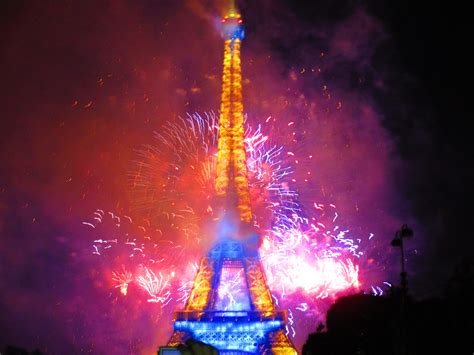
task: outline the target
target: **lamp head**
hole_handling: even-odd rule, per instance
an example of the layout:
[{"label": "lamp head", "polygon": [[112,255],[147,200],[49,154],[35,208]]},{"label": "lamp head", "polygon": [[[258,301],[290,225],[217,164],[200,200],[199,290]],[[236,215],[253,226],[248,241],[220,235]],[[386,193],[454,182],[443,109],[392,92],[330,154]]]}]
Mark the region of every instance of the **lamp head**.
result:
[{"label": "lamp head", "polygon": [[414,233],[412,229],[409,228],[407,224],[403,224],[399,232],[401,238],[409,238],[413,237]]}]

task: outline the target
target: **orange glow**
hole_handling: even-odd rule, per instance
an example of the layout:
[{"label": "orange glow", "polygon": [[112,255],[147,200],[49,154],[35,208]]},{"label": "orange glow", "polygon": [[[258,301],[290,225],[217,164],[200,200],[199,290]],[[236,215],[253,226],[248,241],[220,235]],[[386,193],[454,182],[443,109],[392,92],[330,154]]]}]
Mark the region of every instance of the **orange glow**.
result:
[{"label": "orange glow", "polygon": [[276,311],[270,292],[266,283],[265,275],[259,259],[253,258],[246,258],[247,273],[250,293],[252,301],[258,311],[265,312],[265,315],[269,315]]},{"label": "orange glow", "polygon": [[297,355],[296,351],[293,347],[287,336],[283,330],[279,330],[274,332],[270,335],[271,343],[271,354],[280,355]]},{"label": "orange glow", "polygon": [[201,259],[201,263],[193,285],[193,288],[187,301],[185,309],[189,311],[203,311],[206,307],[209,301],[212,284],[212,278],[214,274],[214,260],[210,258],[205,257]]},{"label": "orange glow", "polygon": [[218,146],[217,174],[215,188],[218,196],[225,196],[229,194],[230,189],[234,189],[238,199],[238,208],[241,221],[250,222],[252,218],[251,206],[246,161],[246,155],[244,139],[244,119],[242,97],[242,81],[240,51],[241,39],[237,39],[225,40],[222,85],[220,122]]},{"label": "orange glow", "polygon": [[225,40],[224,55],[222,86],[220,115],[219,120],[219,128],[218,151],[216,184],[215,185],[217,196],[224,196],[228,188],[229,182],[231,151],[231,138],[230,133],[231,119],[230,115],[231,109],[231,40]]}]

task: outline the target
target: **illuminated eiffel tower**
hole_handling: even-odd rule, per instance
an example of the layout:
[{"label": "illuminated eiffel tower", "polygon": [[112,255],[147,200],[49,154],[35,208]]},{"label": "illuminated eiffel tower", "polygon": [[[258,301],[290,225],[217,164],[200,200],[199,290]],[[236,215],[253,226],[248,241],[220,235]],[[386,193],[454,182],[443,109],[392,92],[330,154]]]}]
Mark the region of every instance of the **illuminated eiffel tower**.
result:
[{"label": "illuminated eiffel tower", "polygon": [[223,216],[218,226],[217,237],[218,242],[201,261],[192,289],[184,309],[175,313],[174,331],[168,343],[168,347],[176,347],[191,338],[213,346],[222,354],[297,354],[285,331],[287,319],[286,312],[277,309],[268,288],[258,252],[258,235],[251,233],[252,213],[247,174],[246,157],[244,142],[244,119],[242,99],[242,84],[240,50],[244,34],[241,16],[236,10],[232,1],[228,14],[222,20],[222,34],[225,41],[224,50],[223,77],[218,145],[217,171],[215,185],[218,200]]}]

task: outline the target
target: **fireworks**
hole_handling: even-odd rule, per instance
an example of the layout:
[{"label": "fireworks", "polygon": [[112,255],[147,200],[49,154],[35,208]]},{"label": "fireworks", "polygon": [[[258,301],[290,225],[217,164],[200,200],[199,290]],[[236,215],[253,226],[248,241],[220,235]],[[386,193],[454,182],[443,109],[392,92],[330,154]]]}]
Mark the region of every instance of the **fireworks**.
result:
[{"label": "fireworks", "polygon": [[112,280],[117,282],[116,288],[119,288],[121,293],[125,296],[127,295],[128,285],[133,281],[132,274],[124,269],[122,272],[118,271],[113,271],[112,274]]},{"label": "fireworks", "polygon": [[[316,217],[303,218],[294,211],[290,216],[281,215],[278,221],[263,239],[260,251],[270,287],[273,291],[283,295],[302,291],[317,298],[325,298],[338,292],[359,287],[359,266],[352,261],[351,257],[356,259],[364,254],[359,249],[359,242],[347,237],[348,230],[339,230],[339,226],[335,225],[331,228],[321,222],[316,222]],[[324,214],[326,210],[324,205],[316,204],[318,211]],[[337,218],[337,213],[334,205],[331,205],[334,215],[331,221],[335,222]]]},{"label": "fireworks", "polygon": [[[97,235],[94,241],[92,253],[109,261],[117,271],[112,271],[112,280],[123,296],[130,295],[129,286],[134,283],[147,295],[147,301],[172,309],[183,306],[191,291],[199,257],[205,254],[212,241],[204,228],[205,222],[217,218],[213,207],[218,129],[217,119],[213,112],[205,115],[191,114],[177,122],[168,122],[159,133],[155,133],[156,145],[146,145],[137,151],[138,159],[133,162],[134,168],[129,176],[132,202],[135,207],[131,217],[97,210],[91,220],[83,223]],[[294,172],[287,158],[295,159],[295,153],[286,151],[284,147],[272,143],[259,125],[254,129],[247,123],[245,134],[250,191],[255,225],[261,234],[260,252],[268,283],[275,299],[291,313],[291,321],[288,325],[288,334],[294,335],[298,327],[298,317],[293,319],[293,312],[311,312],[316,300],[327,299],[332,300],[341,292],[351,292],[360,289],[359,264],[362,255],[363,240],[351,238],[348,230],[337,225],[339,216],[335,205],[315,202],[310,206],[301,206],[297,192],[291,188]],[[237,274],[229,278],[219,292],[219,298],[225,299],[229,307],[237,307],[238,297],[233,291],[241,280]],[[371,233],[367,240],[374,238]]]},{"label": "fireworks", "polygon": [[164,276],[160,271],[158,274],[158,276],[151,270],[145,266],[145,274],[138,277],[137,280],[138,284],[145,290],[146,290],[150,297],[148,300],[148,302],[162,303],[161,304],[165,305],[169,303],[171,299],[171,293],[169,287],[170,279],[171,275]]},{"label": "fireworks", "polygon": [[[145,145],[138,152],[139,159],[134,162],[135,169],[129,174],[132,202],[138,215],[145,216],[154,225],[161,226],[166,225],[170,227],[168,233],[176,234],[177,231],[184,237],[188,245],[198,243],[203,238],[200,234],[203,222],[214,217],[213,201],[214,195],[214,183],[216,171],[218,127],[217,118],[212,112],[203,116],[193,114],[181,119],[177,122],[168,122],[160,132],[155,134],[156,145]],[[274,210],[275,201],[286,207],[290,205],[287,201],[297,195],[282,182],[292,171],[283,158],[283,147],[269,144],[269,138],[262,133],[260,127],[254,130],[247,125],[245,143],[248,154],[247,159],[251,199],[257,222],[263,227],[270,227],[266,224],[271,219],[266,210]]]},{"label": "fireworks", "polygon": [[130,284],[138,285],[138,290],[143,290],[142,294],[148,296],[147,302],[158,303],[163,308],[172,302],[174,306],[184,303],[192,287],[192,281],[197,269],[197,264],[190,255],[183,247],[170,240],[159,239],[161,234],[154,229],[141,225],[136,225],[130,217],[117,215],[112,212],[106,212],[98,209],[93,215],[92,221],[83,223],[95,236],[92,246],[92,254],[98,258],[102,263],[101,267],[106,270],[113,270],[105,272],[106,278],[110,277],[115,288],[124,296],[128,296],[130,292]]}]

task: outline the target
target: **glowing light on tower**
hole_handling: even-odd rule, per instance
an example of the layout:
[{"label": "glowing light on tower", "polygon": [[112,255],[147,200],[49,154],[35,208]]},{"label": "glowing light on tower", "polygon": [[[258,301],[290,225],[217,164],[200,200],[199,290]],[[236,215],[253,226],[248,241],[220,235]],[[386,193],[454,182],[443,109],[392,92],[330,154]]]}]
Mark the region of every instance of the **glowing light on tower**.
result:
[{"label": "glowing light on tower", "polygon": [[249,223],[252,219],[245,147],[243,104],[242,99],[242,81],[240,51],[241,42],[244,37],[244,33],[241,16],[235,11],[235,7],[231,4],[231,9],[222,21],[224,42],[224,53],[221,100],[221,112],[219,117],[220,125],[218,144],[218,154],[216,180],[215,184],[217,196],[228,197],[235,193],[237,198],[237,206],[241,221]]}]

